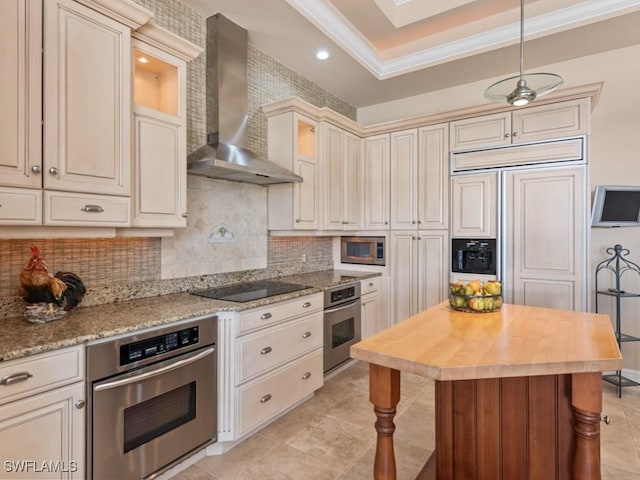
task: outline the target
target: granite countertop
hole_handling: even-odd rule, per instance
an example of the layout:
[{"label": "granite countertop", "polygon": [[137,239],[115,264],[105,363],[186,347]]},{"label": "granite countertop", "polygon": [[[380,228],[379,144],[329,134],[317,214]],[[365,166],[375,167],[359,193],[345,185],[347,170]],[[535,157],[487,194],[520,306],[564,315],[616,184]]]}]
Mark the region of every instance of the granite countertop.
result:
[{"label": "granite countertop", "polygon": [[243,303],[230,302],[205,298],[185,293],[180,293],[74,309],[62,319],[43,324],[34,324],[21,317],[13,317],[1,320],[4,334],[0,340],[0,362],[16,359],[39,353],[80,344],[94,340],[205,315],[210,315],[220,311],[242,311],[319,292],[330,287],[381,275],[374,272],[360,272],[340,270],[329,270],[281,277],[276,280],[307,285],[311,288],[291,293]]}]

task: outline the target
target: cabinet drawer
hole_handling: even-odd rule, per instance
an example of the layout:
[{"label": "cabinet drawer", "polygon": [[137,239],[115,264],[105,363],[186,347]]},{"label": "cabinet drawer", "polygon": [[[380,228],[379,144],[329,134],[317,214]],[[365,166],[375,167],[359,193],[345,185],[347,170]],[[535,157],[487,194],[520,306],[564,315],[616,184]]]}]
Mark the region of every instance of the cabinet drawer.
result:
[{"label": "cabinet drawer", "polygon": [[45,214],[44,225],[82,226],[129,226],[130,220],[130,199],[126,197],[115,197],[101,195],[81,194],[63,192],[45,191]]},{"label": "cabinet drawer", "polygon": [[239,435],[243,435],[255,427],[280,413],[298,401],[311,394],[323,385],[323,349],[319,349],[257,380],[238,388],[239,422]]},{"label": "cabinet drawer", "polygon": [[[7,362],[0,363],[0,404],[6,403],[81,380],[84,378],[84,349],[80,347],[67,348]],[[24,377],[25,380],[12,382],[11,379],[19,379]],[[8,380],[9,384],[5,384]]]},{"label": "cabinet drawer", "polygon": [[240,317],[240,324],[239,333],[241,334],[281,322],[288,319],[318,311],[323,310],[323,296],[321,292],[317,294],[300,297],[293,300],[274,304],[242,313]]},{"label": "cabinet drawer", "polygon": [[42,191],[17,188],[0,187],[0,225],[42,225]]},{"label": "cabinet drawer", "polygon": [[323,312],[317,312],[308,316],[240,338],[238,351],[240,357],[237,382],[239,384],[259,374],[267,371],[303,354],[323,345]]},{"label": "cabinet drawer", "polygon": [[377,277],[361,280],[361,295],[365,295],[369,293],[377,291],[379,288],[379,283],[380,279]]}]

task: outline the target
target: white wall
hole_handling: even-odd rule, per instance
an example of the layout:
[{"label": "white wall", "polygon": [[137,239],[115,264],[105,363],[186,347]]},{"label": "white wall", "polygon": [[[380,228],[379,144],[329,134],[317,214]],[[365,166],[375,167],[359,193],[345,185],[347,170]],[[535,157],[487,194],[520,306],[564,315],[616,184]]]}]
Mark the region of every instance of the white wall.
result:
[{"label": "white wall", "polygon": [[[591,117],[590,151],[588,155],[591,191],[599,184],[640,185],[640,101],[636,98],[640,80],[640,46],[633,46],[543,67],[534,71],[546,71],[560,74],[564,79],[566,87],[570,87],[604,81],[603,91]],[[391,102],[358,109],[358,122],[367,125],[387,121],[442,112],[487,103],[483,96],[485,88],[500,78],[496,78]],[[640,227],[627,228],[591,229],[590,250],[591,272],[597,263],[606,257],[605,249],[619,243],[630,250],[629,258],[640,264]],[[623,306],[623,332],[640,337],[640,319],[635,315],[640,309],[640,300],[629,299]],[[640,371],[640,342],[623,345],[624,368]],[[594,289],[592,280],[589,288]]]}]

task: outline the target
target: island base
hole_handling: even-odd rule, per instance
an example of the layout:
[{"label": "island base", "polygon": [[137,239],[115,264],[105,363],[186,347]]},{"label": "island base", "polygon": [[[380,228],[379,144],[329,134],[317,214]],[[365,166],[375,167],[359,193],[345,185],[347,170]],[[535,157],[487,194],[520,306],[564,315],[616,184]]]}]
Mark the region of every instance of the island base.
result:
[{"label": "island base", "polygon": [[[602,405],[601,372],[471,380],[436,381],[435,396],[436,450],[417,478],[445,480],[467,479],[600,480],[600,414]],[[393,456],[393,418],[400,395],[400,371],[370,364],[370,395],[378,420],[376,424],[378,439],[374,470],[375,480],[396,480],[395,460]]]}]

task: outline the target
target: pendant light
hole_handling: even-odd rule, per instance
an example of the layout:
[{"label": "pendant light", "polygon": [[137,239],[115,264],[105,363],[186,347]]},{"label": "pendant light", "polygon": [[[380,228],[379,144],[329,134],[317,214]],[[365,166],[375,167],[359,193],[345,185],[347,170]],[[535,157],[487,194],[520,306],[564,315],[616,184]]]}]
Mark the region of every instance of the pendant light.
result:
[{"label": "pendant light", "polygon": [[548,73],[538,73],[524,74],[524,0],[520,0],[520,75],[510,77],[497,82],[490,86],[485,92],[485,97],[490,100],[498,102],[507,103],[516,106],[523,106],[549,93],[559,87],[563,82],[562,78],[556,74]]}]

